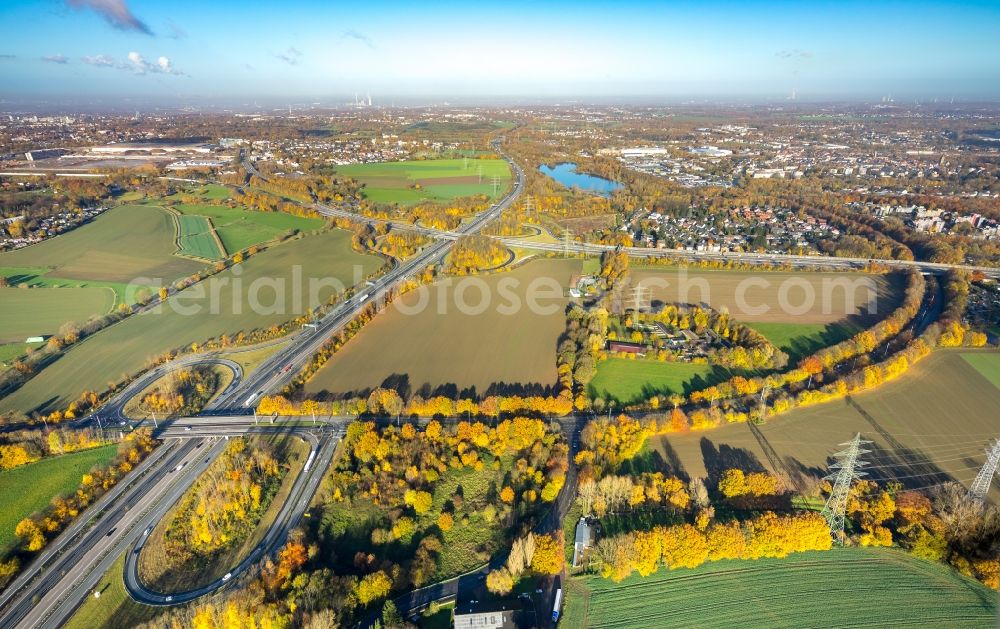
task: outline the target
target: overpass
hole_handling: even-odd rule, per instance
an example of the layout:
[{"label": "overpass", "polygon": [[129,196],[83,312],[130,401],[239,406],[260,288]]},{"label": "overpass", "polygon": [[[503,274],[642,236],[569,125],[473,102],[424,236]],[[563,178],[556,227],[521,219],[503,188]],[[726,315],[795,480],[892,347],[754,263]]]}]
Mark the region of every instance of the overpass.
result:
[{"label": "overpass", "polygon": [[[131,548],[125,578],[129,594],[142,603],[165,606],[187,602],[236,582],[261,557],[276,550],[300,518],[322,478],[342,430],[334,426],[314,437],[315,445],[325,441],[312,451],[315,462],[296,479],[294,492],[260,547],[230,573],[231,577],[189,592],[172,595],[147,591],[135,574],[135,560],[149,531],[223,450],[227,435],[220,436],[220,426],[208,426],[184,439],[174,439],[178,432],[192,433],[173,421],[160,435],[168,443],[151,454],[141,465],[92,506],[37,556],[0,596],[0,629],[11,627],[57,627],[66,621],[119,556]],[[314,327],[292,336],[288,343],[246,377],[234,368],[234,381],[205,409],[206,421],[220,422],[218,414],[226,409],[252,408],[262,395],[280,390],[324,343],[371,303],[378,303],[412,277],[447,254],[454,240],[442,239],[425,248],[410,260],[397,265],[380,277],[366,284],[363,295],[357,289],[349,298],[312,322]],[[80,420],[76,425],[102,424],[105,419],[120,421],[127,401],[163,373],[184,366],[206,363],[227,364],[209,357],[191,357],[163,365],[133,383],[100,410]],[[458,235],[476,233],[510,207],[524,189],[523,171],[501,150],[500,139],[493,141],[493,148],[509,162],[514,176],[513,186],[493,206],[459,226]],[[251,433],[248,415],[241,415],[245,429],[234,429],[240,434]]]}]

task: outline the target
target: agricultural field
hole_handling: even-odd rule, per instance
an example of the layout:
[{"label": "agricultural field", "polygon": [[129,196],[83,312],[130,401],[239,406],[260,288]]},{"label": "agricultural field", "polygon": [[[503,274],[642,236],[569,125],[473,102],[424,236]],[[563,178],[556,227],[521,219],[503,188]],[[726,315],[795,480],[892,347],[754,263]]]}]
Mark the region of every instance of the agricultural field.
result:
[{"label": "agricultural field", "polygon": [[290,230],[309,231],[321,228],[325,222],[321,219],[299,217],[277,212],[260,212],[222,206],[195,204],[177,204],[173,209],[188,217],[199,217],[210,220],[226,251],[231,254],[255,245],[272,240]]},{"label": "agricultural field", "polygon": [[664,362],[640,359],[609,358],[598,363],[596,375],[590,383],[588,389],[591,397],[601,397],[607,400],[615,400],[620,406],[645,400],[654,395],[685,394],[725,380],[733,375],[729,370],[713,365],[678,362]]},{"label": "agricultural field", "polygon": [[[483,194],[496,198],[505,191],[511,176],[507,163],[500,159],[436,159],[424,160],[345,165],[336,168],[337,175],[352,177],[365,185],[364,197],[374,202],[408,205],[427,200],[436,201],[446,201],[459,197]],[[493,177],[499,178],[500,185],[494,194]]]},{"label": "agricultural field", "polygon": [[[270,327],[292,319],[305,312],[310,304],[310,279],[331,279],[348,288],[381,266],[381,259],[353,251],[350,233],[337,230],[283,243],[244,261],[237,277],[231,269],[171,297],[164,307],[130,317],[85,339],[15,392],[0,401],[0,412],[19,410],[24,412],[49,411],[63,407],[87,390],[104,391],[108,384],[143,371],[147,360],[172,349],[178,349],[222,335]],[[318,286],[316,293],[321,303],[334,294],[333,286]],[[286,288],[276,299],[273,282],[283,283]],[[301,274],[301,292],[293,291],[292,280]],[[234,306],[234,283],[242,287]],[[212,315],[212,303],[218,308]],[[260,307],[252,308],[255,300]]]},{"label": "agricultural field", "polygon": [[14,533],[15,527],[20,520],[47,506],[52,498],[58,495],[72,493],[80,483],[83,475],[96,465],[108,463],[117,454],[117,445],[109,445],[59,456],[51,457],[13,469],[0,472],[0,504],[5,505],[0,512],[0,556],[10,552],[17,539]]},{"label": "agricultural field", "polygon": [[[997,433],[997,410],[1000,406],[1000,389],[965,359],[968,355],[995,371],[1000,363],[1000,354],[987,351],[938,350],[911,368],[903,377],[851,398],[794,410],[773,418],[763,425],[732,424],[708,431],[658,437],[652,441],[653,455],[669,468],[689,476],[713,477],[728,466],[770,471],[782,478],[789,487],[802,491],[807,490],[815,478],[827,475],[831,455],[857,433],[873,441],[864,459],[870,463],[868,470],[873,478],[884,481],[895,480],[911,488],[928,487],[955,480],[968,486],[985,460],[984,449]],[[991,498],[1000,501],[1000,484],[994,483]]]},{"label": "agricultural field", "polygon": [[212,225],[208,219],[202,216],[186,215],[177,216],[179,229],[178,242],[181,254],[212,261],[222,259],[227,253],[220,249]]},{"label": "agricultural field", "polygon": [[[476,395],[484,395],[493,385],[513,391],[542,389],[557,383],[555,352],[558,339],[565,327],[565,291],[571,276],[579,273],[579,260],[533,260],[512,271],[466,278],[449,278],[402,296],[369,323],[306,383],[306,393],[341,395],[363,392],[386,383],[408,393],[426,395],[434,390],[446,394],[473,389]],[[539,294],[537,303],[549,312],[529,308],[526,296],[533,283]],[[457,302],[478,306],[484,293],[490,296],[489,306],[479,310],[460,311]],[[514,303],[504,295],[500,282],[521,305],[505,315],[504,305]]]},{"label": "agricultural field", "polygon": [[965,353],[961,356],[980,373],[984,377],[1000,389],[1000,354],[981,352],[976,353]]},{"label": "agricultural field", "polygon": [[[848,322],[858,325],[869,325],[891,312],[901,301],[904,278],[898,274],[884,275],[853,273],[774,271],[769,272],[640,267],[636,265],[631,272],[632,283],[647,289],[652,302],[706,304],[716,309],[726,308],[734,318],[745,323],[775,323],[824,324]],[[786,311],[779,306],[783,295],[791,308]],[[866,308],[873,297],[876,312],[870,314]]]},{"label": "agricultural field", "polygon": [[8,343],[4,344],[0,344],[0,367],[6,367],[10,365],[17,359],[26,354],[29,347],[34,348],[42,347],[43,343],[34,343],[30,344],[22,343]]},{"label": "agricultural field", "polygon": [[864,328],[850,321],[829,323],[808,323],[762,322],[750,324],[752,328],[758,331],[774,345],[789,355],[789,363],[794,364],[803,358],[814,353],[820,349],[836,344],[852,336]]},{"label": "agricultural field", "polygon": [[[646,626],[683,626],[693,624],[705,628],[725,628],[765,624],[769,627],[793,627],[833,625],[987,627],[996,622],[997,594],[944,565],[929,562],[892,549],[852,548],[795,554],[785,558],[750,561],[719,561],[695,569],[661,570],[648,577],[632,576],[619,583],[596,577],[575,580],[567,589],[568,597],[562,624],[573,628],[604,629],[632,627],[640,617]],[[831,584],[839,584],[834,592]]]},{"label": "agricultural field", "polygon": [[86,286],[114,286],[122,299],[124,286],[138,278],[161,278],[166,282],[189,275],[205,266],[201,263],[175,256],[177,235],[173,217],[162,209],[143,205],[124,205],[109,210],[86,225],[29,247],[0,254],[0,268],[13,286],[22,282],[35,286],[71,285]]},{"label": "agricultural field", "polygon": [[3,306],[0,310],[0,343],[13,343],[24,342],[26,338],[34,336],[48,336],[56,333],[61,325],[68,322],[82,323],[92,316],[106,314],[115,306],[116,294],[111,288],[85,288],[0,288],[0,302]]}]

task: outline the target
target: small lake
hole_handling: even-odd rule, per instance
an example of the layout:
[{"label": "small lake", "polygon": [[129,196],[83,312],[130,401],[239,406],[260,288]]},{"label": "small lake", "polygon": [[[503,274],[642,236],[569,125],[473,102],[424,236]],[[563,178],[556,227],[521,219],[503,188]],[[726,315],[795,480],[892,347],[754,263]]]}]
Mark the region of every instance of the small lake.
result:
[{"label": "small lake", "polygon": [[558,164],[553,168],[543,164],[538,168],[541,172],[566,187],[576,187],[587,192],[607,197],[614,191],[624,187],[620,183],[600,177],[578,172],[576,164],[567,162]]}]

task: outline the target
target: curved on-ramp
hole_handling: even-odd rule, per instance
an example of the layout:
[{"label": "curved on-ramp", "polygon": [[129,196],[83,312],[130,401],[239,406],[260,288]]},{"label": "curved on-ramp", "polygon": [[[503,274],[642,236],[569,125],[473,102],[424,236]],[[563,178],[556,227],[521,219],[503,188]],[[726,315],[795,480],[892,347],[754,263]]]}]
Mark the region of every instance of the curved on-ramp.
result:
[{"label": "curved on-ramp", "polygon": [[[224,577],[219,578],[203,586],[182,592],[164,593],[152,590],[143,583],[138,570],[140,556],[150,533],[184,494],[164,500],[151,517],[142,534],[126,554],[123,578],[128,595],[139,603],[152,606],[172,606],[190,602],[219,590],[237,581],[257,564],[264,556],[276,552],[284,543],[289,531],[298,524],[332,459],[338,439],[330,437],[322,441],[314,433],[295,433],[310,442],[310,451],[306,462],[296,478],[288,497],[262,540]],[[202,464],[207,467],[216,457],[209,455]],[[220,439],[218,447],[226,442]]]}]

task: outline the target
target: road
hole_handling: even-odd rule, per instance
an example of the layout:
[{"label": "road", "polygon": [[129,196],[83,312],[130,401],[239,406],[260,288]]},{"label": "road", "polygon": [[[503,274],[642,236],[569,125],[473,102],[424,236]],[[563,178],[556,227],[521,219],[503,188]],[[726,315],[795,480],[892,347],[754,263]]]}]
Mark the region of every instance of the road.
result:
[{"label": "road", "polygon": [[[210,437],[184,439],[180,444],[165,446],[141,466],[145,475],[131,474],[99,502],[103,510],[89,509],[74,525],[50,543],[48,547],[6,591],[0,605],[0,628],[19,626],[57,626],[66,620],[121,553],[138,542],[146,529],[159,520],[221,452],[226,442],[215,433]],[[253,372],[225,390],[204,412],[209,415],[222,409],[246,408],[248,413],[261,396],[281,389],[325,342],[370,303],[380,303],[394,289],[446,255],[453,241],[441,239],[364,287],[358,287],[350,298],[313,322],[312,331],[297,334]],[[296,480],[297,490],[266,537],[266,544],[232,572],[231,583],[266,551],[273,550],[302,515],[333,453],[336,439],[332,438],[318,450],[313,466]],[[496,218],[514,202],[523,189],[523,172],[508,158],[515,176],[513,186],[495,205],[461,225],[457,233],[471,235]],[[102,416],[118,418],[128,399],[157,377],[152,373],[129,386],[109,404],[83,421],[100,422]],[[218,582],[174,599],[144,590],[134,577],[129,590],[142,601],[162,605],[176,604],[212,592],[224,584]],[[180,366],[176,361],[153,370],[161,375]],[[503,155],[499,140],[494,143],[494,149]]]},{"label": "road", "polygon": [[[240,576],[251,569],[264,555],[276,553],[284,543],[288,534],[299,522],[306,510],[334,454],[339,437],[298,432],[299,436],[307,436],[310,443],[310,468],[299,473],[286,500],[274,522],[263,539],[239,564],[229,571],[230,578],[223,577],[202,587],[185,592],[167,595],[150,590],[143,585],[138,573],[138,558],[150,532],[181,496],[180,494],[160,503],[159,507],[140,523],[142,532],[126,557],[124,576],[125,587],[133,599],[144,604],[156,606],[174,605],[189,602],[239,580]],[[207,466],[213,457],[209,456],[202,462]]]}]

